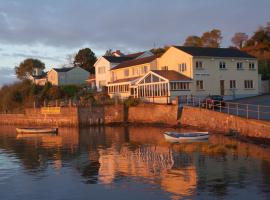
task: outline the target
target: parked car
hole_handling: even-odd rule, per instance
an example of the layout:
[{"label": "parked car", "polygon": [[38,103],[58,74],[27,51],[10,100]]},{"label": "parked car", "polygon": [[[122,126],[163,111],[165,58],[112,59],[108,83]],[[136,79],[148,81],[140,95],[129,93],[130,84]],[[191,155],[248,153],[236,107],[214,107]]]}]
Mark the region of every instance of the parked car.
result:
[{"label": "parked car", "polygon": [[223,96],[217,95],[211,95],[213,96],[209,96],[204,99],[201,104],[201,107],[210,109],[221,108],[221,109],[225,107],[226,104],[225,103]]}]

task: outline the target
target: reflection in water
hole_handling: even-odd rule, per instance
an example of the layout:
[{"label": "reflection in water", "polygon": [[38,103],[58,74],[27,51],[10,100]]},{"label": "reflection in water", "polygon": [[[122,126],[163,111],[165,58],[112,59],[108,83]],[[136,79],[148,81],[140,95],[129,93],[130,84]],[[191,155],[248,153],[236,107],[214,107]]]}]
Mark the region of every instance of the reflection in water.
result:
[{"label": "reflection in water", "polygon": [[[168,144],[164,139],[163,134],[166,129],[162,128],[148,127],[139,128],[133,127],[99,127],[87,129],[60,128],[58,135],[15,134],[15,127],[4,127],[0,132],[0,185],[14,184],[11,177],[15,174],[28,185],[32,187],[37,187],[33,194],[20,191],[15,196],[30,199],[48,199],[50,196],[43,196],[38,192],[42,186],[45,188],[58,182],[63,186],[73,188],[80,185],[72,194],[78,196],[73,196],[66,191],[58,190],[56,192],[59,199],[72,199],[76,198],[83,199],[95,194],[98,198],[124,199],[127,190],[130,195],[129,199],[135,199],[141,194],[140,198],[145,199],[153,198],[157,199],[206,198],[241,198],[248,193],[250,198],[256,199],[263,198],[270,194],[269,170],[270,164],[270,149],[224,137],[220,135],[211,135],[209,142],[178,144]],[[6,199],[17,199],[10,194],[6,194]],[[108,194],[108,185],[111,190],[110,196],[100,196]],[[33,181],[38,181],[39,184],[31,185]],[[177,131],[187,131],[181,129]],[[2,195],[4,191],[0,189]]]}]

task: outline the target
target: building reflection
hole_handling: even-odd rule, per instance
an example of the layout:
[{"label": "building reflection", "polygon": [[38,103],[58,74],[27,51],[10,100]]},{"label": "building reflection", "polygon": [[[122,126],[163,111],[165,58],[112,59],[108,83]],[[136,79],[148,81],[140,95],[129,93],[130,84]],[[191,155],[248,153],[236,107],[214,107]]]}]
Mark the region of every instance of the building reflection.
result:
[{"label": "building reflection", "polygon": [[[245,187],[246,183],[254,169],[259,169],[262,174],[265,187],[261,190],[269,192],[268,187],[270,183],[266,177],[269,177],[270,149],[261,147],[261,146],[218,135],[211,136],[208,142],[203,143],[169,144],[164,140],[163,134],[166,129],[158,127],[94,127],[85,129],[61,128],[58,135],[24,135],[16,134],[14,127],[10,127],[0,131],[0,148],[15,155],[21,162],[23,167],[30,173],[34,173],[38,174],[52,166],[54,170],[61,170],[67,162],[71,168],[76,170],[87,184],[99,184],[110,185],[115,183],[124,184],[128,184],[123,179],[135,182],[139,184],[148,184],[154,189],[161,189],[171,194],[172,199],[195,196],[197,192],[209,192],[214,194],[218,197],[223,197],[227,195],[231,184],[236,184],[240,187]],[[252,161],[252,165],[246,165],[248,160]]]}]

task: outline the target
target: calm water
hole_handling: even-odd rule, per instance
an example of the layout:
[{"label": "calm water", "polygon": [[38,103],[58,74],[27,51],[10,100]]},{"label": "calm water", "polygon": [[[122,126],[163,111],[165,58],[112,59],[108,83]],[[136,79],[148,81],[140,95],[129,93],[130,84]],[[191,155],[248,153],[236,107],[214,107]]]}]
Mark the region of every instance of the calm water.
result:
[{"label": "calm water", "polygon": [[[39,200],[52,199],[56,200],[93,199],[141,199],[232,199],[270,199],[270,148],[242,142],[218,135],[212,135],[208,142],[200,143],[170,145],[164,141],[162,133],[169,129],[148,127],[132,128],[117,127],[111,128],[79,129],[60,129],[58,136],[45,135],[16,135],[14,127],[3,127],[0,131],[0,199],[7,200],[16,199]],[[182,129],[177,131],[186,131]]]}]

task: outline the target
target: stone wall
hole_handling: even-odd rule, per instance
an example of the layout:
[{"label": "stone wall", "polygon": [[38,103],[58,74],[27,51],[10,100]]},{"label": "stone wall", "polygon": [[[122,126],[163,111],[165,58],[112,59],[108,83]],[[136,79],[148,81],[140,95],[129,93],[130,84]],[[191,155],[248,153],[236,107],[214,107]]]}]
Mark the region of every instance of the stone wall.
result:
[{"label": "stone wall", "polygon": [[71,107],[67,108],[61,108],[61,113],[59,114],[41,114],[41,110],[39,109],[27,109],[25,110],[25,114],[0,114],[0,124],[11,125],[15,125],[34,126],[78,126],[78,115],[77,108]]},{"label": "stone wall", "polygon": [[115,105],[100,107],[69,107],[61,108],[59,114],[42,114],[40,109],[26,109],[25,114],[0,114],[0,124],[11,125],[36,126],[57,126],[61,127],[70,126],[75,127],[82,126],[107,125],[125,123],[129,122],[134,123],[164,124],[173,125],[177,125],[177,113],[178,107],[175,105],[162,105],[145,104],[134,107],[126,108],[122,105]]},{"label": "stone wall", "polygon": [[167,105],[147,104],[143,104],[135,107],[130,107],[128,113],[128,121],[131,123],[149,123],[156,124],[161,123],[159,124],[177,125],[178,123],[177,119],[178,113],[178,106],[176,105]]},{"label": "stone wall", "polygon": [[227,133],[231,130],[235,130],[243,136],[258,138],[265,138],[270,139],[270,122],[266,121],[256,120],[252,119],[248,119],[232,115],[230,115],[205,109],[190,107],[185,106],[182,111],[180,121],[181,125],[186,125],[203,128],[212,131],[218,131],[222,132]]}]

